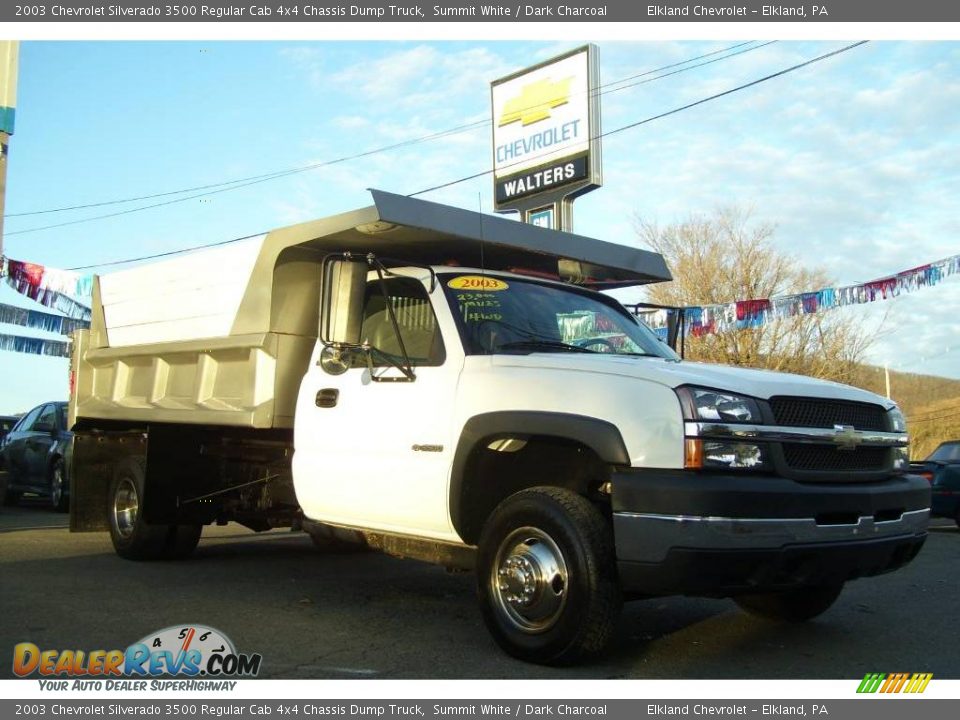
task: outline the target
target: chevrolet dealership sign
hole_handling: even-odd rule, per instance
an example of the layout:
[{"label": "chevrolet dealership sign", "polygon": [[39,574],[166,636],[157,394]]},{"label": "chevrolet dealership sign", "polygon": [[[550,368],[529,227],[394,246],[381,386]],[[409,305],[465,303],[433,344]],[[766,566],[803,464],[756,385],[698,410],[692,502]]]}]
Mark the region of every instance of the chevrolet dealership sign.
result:
[{"label": "chevrolet dealership sign", "polygon": [[492,82],[495,209],[501,210],[542,211],[544,207],[581,194],[600,185],[599,102],[596,93],[599,77],[595,46],[586,46]]}]

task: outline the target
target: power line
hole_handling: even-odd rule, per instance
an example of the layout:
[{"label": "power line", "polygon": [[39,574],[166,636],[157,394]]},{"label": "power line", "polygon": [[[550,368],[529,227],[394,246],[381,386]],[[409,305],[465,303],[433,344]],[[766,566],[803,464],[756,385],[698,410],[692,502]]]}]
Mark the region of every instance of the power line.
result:
[{"label": "power line", "polygon": [[[11,235],[25,234],[138,212],[237,189],[345,162],[426,142],[489,125],[491,121],[487,119],[468,123],[403,141],[335,159],[248,177],[176,190],[102,202],[83,204],[6,215],[7,218],[31,216],[94,208],[173,196],[200,191],[206,192],[127,210],[7,233]],[[770,41],[742,49],[744,45],[750,45],[757,41],[749,41],[718,50],[620,79],[599,87],[597,93],[601,95],[648,83],[711,64],[765,47],[778,41]],[[623,83],[677,67],[682,65],[689,65],[672,72],[627,84]],[[695,65],[688,64],[708,57],[714,58]],[[712,57],[725,52],[730,53],[719,57]]]},{"label": "power line", "polygon": [[[772,40],[749,48],[730,53],[730,54],[685,68],[644,80],[621,85],[620,84],[636,78],[666,69],[674,66],[667,66],[656,71],[652,71],[611,83],[612,84],[601,86],[611,88],[598,94],[607,94],[634,87],[651,82],[694,69],[715,63],[732,57],[759,49],[778,42],[777,40]],[[674,65],[683,64],[694,60],[689,60]],[[617,87],[610,87],[610,85],[620,85]]]},{"label": "power line", "polygon": [[[752,81],[702,99],[615,129],[599,135],[600,138],[616,134],[680,112],[682,111],[754,86],[848,51],[864,44],[870,41],[860,41],[849,45]],[[84,266],[67,268],[73,271],[124,264],[132,262],[222,245],[255,236],[248,235],[241,238],[194,246],[158,255],[147,256]],[[409,194],[408,197],[413,197],[491,174],[492,168]],[[134,209],[113,214],[117,215],[138,211]],[[169,204],[176,201],[169,201],[155,206]],[[373,154],[377,150],[372,150],[365,154]]]},{"label": "power line", "polygon": [[906,417],[907,420],[924,420],[929,419],[933,416],[944,412],[956,410],[960,412],[960,405],[952,405],[948,407],[943,407],[932,410],[923,411]]},{"label": "power line", "polygon": [[[602,138],[617,134],[663,118],[760,84],[848,51],[865,44],[870,41],[860,41],[834,51],[816,57],[755,80],[682,106],[600,134],[597,138]],[[491,174],[493,169],[480,172],[409,194],[413,197],[444,188],[486,175]]]},{"label": "power line", "polygon": [[[6,215],[6,218],[31,216],[106,206],[159,198],[215,188],[224,188],[228,190],[304,172],[322,167],[392,150],[454,134],[489,123],[488,119],[462,125],[351,155],[298,167],[253,176],[177,190],[122,199]],[[211,193],[204,193],[178,200],[188,200]],[[28,229],[20,233],[60,226],[48,226],[43,228]],[[141,209],[149,209],[160,205],[151,205]],[[86,219],[83,221],[97,219],[109,215]]]},{"label": "power line", "polygon": [[[453,133],[452,131],[441,131],[432,135],[401,142],[390,146],[370,150],[303,167],[257,177],[247,182],[233,181],[230,186],[149,205],[65,222],[6,233],[7,236],[26,234],[51,229],[90,222],[101,219],[120,216],[230,191],[280,178],[297,174],[322,167],[338,164],[406,146],[417,144]],[[183,192],[179,191],[152,196],[157,197]],[[130,201],[116,201],[103,204],[116,204]]]},{"label": "power line", "polygon": [[931,422],[945,419],[960,416],[960,412],[956,412],[950,414],[934,417],[916,420],[912,420],[909,418],[907,418],[907,422],[920,423]]},{"label": "power line", "polygon": [[816,57],[809,60],[792,66],[750,82],[713,95],[641,121],[623,126],[604,134],[604,136],[613,135],[653,121],[740,91],[760,84],[838,55],[870,42],[865,40],[853,43],[844,47]]},{"label": "power line", "polygon": [[941,412],[956,410],[960,411],[960,406],[950,406],[952,407],[938,408],[940,409],[921,412],[915,415],[907,416],[906,420],[925,420],[930,418],[938,413],[943,413]]},{"label": "power line", "polygon": [[264,231],[240,237],[177,250],[168,251],[151,255],[84,266],[65,268],[70,271],[74,271],[85,270],[95,268],[122,265],[143,260],[149,260],[181,254],[199,249],[204,249],[221,246],[253,238],[264,234],[268,231]]}]

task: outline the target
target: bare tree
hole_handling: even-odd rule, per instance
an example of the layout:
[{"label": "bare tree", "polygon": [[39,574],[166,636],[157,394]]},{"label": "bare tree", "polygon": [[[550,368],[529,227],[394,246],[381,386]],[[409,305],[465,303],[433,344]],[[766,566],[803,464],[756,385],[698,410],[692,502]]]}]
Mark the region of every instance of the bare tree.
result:
[{"label": "bare tree", "polygon": [[[831,286],[831,280],[822,269],[811,270],[799,266],[795,259],[777,250],[772,244],[775,226],[752,222],[749,213],[736,209],[722,209],[710,216],[695,215],[684,221],[662,227],[635,217],[636,234],[644,244],[665,256],[674,277],[674,282],[651,286],[648,290],[648,301],[664,305],[697,306],[729,303],[736,300],[761,299],[816,290]],[[874,334],[841,310],[769,318],[765,323],[741,329],[732,328],[686,339],[687,356],[692,359],[777,370],[848,382],[852,380]]]}]

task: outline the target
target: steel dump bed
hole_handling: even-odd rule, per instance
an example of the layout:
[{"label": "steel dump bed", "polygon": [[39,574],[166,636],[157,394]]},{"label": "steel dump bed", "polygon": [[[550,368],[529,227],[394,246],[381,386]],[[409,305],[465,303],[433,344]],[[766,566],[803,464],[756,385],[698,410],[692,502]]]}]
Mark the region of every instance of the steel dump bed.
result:
[{"label": "steel dump bed", "polygon": [[100,277],[94,284],[92,328],[77,334],[74,351],[71,418],[216,425],[262,428],[292,428],[298,388],[317,338],[321,261],[330,253],[349,251],[412,264],[449,265],[539,273],[602,289],[670,280],[670,274],[660,254],[567,233],[539,228],[502,218],[374,190],[372,206]]}]

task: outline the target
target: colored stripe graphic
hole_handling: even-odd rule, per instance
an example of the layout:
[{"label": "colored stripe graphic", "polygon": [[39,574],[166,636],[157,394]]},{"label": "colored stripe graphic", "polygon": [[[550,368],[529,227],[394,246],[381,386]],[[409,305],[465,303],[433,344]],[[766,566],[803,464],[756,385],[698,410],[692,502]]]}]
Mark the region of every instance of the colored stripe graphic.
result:
[{"label": "colored stripe graphic", "polygon": [[915,673],[911,679],[910,683],[907,687],[904,692],[911,693],[923,693],[932,678],[932,673]]},{"label": "colored stripe graphic", "polygon": [[886,676],[884,673],[868,673],[864,678],[857,690],[858,693],[875,693]]},{"label": "colored stripe graphic", "polygon": [[916,694],[923,693],[933,676],[932,673],[868,673],[864,677],[857,689],[857,693],[869,694],[878,692],[884,694],[905,693]]}]

